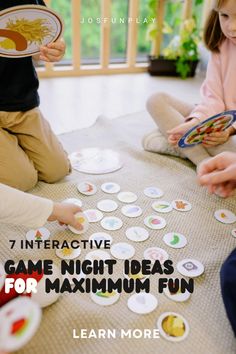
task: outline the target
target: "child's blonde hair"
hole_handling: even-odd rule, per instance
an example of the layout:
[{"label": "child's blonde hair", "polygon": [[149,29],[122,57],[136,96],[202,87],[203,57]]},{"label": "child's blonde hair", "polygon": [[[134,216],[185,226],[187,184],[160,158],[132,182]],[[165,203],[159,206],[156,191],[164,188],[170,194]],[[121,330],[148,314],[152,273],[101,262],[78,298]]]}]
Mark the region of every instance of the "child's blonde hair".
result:
[{"label": "child's blonde hair", "polygon": [[211,51],[215,52],[219,52],[219,48],[222,42],[224,41],[225,37],[221,29],[218,12],[222,6],[224,4],[228,1],[226,0],[214,0],[212,9],[207,19],[204,31],[204,41],[207,48]]}]

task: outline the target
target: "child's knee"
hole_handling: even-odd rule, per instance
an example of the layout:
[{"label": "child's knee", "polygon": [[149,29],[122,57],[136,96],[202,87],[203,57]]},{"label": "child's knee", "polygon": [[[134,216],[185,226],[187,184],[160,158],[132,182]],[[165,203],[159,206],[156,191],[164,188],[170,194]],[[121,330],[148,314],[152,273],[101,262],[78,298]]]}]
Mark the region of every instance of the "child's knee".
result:
[{"label": "child's knee", "polygon": [[147,107],[148,112],[152,114],[152,112],[165,104],[166,101],[167,103],[168,98],[168,94],[167,94],[164,92],[158,92],[160,93],[156,93],[149,97],[146,104],[146,109]]},{"label": "child's knee", "polygon": [[0,182],[9,186],[20,190],[25,192],[29,190],[34,188],[38,181],[38,175],[36,170],[32,167],[32,168],[22,170],[18,169],[16,174],[12,173],[8,176],[6,176],[2,178],[0,178]]},{"label": "child's knee", "polygon": [[35,187],[38,181],[38,175],[36,170],[34,169],[32,169],[32,171],[26,175],[25,180],[21,180],[20,184],[21,184],[20,188],[19,189],[24,191],[28,191]]},{"label": "child's knee", "polygon": [[48,162],[47,167],[46,165],[44,169],[40,174],[40,179],[48,183],[54,183],[62,179],[66,176],[70,174],[71,170],[71,165],[69,160],[66,154],[62,155],[61,154],[53,157],[51,161],[47,160]]}]

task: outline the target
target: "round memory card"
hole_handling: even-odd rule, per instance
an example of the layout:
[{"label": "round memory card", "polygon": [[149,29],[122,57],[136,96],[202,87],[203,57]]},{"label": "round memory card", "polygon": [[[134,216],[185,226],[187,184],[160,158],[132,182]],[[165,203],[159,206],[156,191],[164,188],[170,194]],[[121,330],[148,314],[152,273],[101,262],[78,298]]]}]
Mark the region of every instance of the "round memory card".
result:
[{"label": "round memory card", "polygon": [[100,210],[94,209],[87,209],[89,210],[85,210],[84,213],[85,214],[87,218],[90,223],[94,223],[99,221],[102,220],[103,216],[103,214]]},{"label": "round memory card", "polygon": [[92,174],[96,174],[98,175],[110,173],[118,170],[123,167],[123,163],[121,157],[119,153],[110,149],[103,149],[95,147],[85,148],[75,152],[69,155],[69,157],[72,167],[77,171],[91,175]]},{"label": "round memory card", "polygon": [[135,226],[127,229],[125,233],[127,238],[132,241],[137,242],[141,242],[147,240],[149,237],[149,232],[145,229],[141,227]]},{"label": "round memory card", "polygon": [[164,194],[164,192],[159,188],[151,186],[152,187],[148,187],[144,189],[144,193],[147,197],[152,198],[159,198],[163,196]]},{"label": "round memory card", "polygon": [[101,260],[103,261],[111,259],[111,257],[109,253],[105,251],[101,250],[93,250],[95,251],[91,251],[86,254],[85,259],[86,260],[90,260],[92,262],[95,260]]},{"label": "round memory card", "polygon": [[135,248],[131,245],[125,242],[121,242],[119,243],[113,244],[110,249],[110,251],[113,257],[123,260],[128,259],[133,257],[135,253]]},{"label": "round memory card", "polygon": [[[100,245],[100,247],[104,248],[105,246],[105,241],[108,241],[110,245],[112,244],[113,240],[112,236],[104,232],[98,232],[93,234],[89,237],[89,241],[92,241],[93,247],[97,247],[98,241]],[[95,241],[97,242],[94,242]]]},{"label": "round memory card", "polygon": [[102,211],[105,212],[111,212],[115,211],[118,207],[118,204],[114,201],[110,199],[106,199],[99,201],[97,204],[97,208]]},{"label": "round memory card", "polygon": [[62,247],[56,250],[56,255],[60,258],[66,260],[71,260],[76,258],[80,256],[81,252],[81,248],[79,247],[75,249],[68,247]]},{"label": "round memory card", "polygon": [[204,272],[204,267],[202,263],[197,260],[193,259],[183,259],[177,263],[177,268],[178,272],[184,276],[193,277],[197,277],[203,274]]},{"label": "round memory card", "polygon": [[178,146],[182,148],[190,147],[202,143],[205,137],[212,133],[219,132],[224,130],[228,127],[235,121],[236,117],[235,111],[230,110],[218,114],[206,119],[206,120],[202,121],[197,125],[193,127],[189,130],[182,136],[178,142]]},{"label": "round memory card", "polygon": [[152,261],[152,263],[153,263],[158,260],[162,265],[166,260],[170,259],[168,254],[164,249],[156,247],[149,247],[151,248],[147,248],[144,252],[144,259],[147,259]]},{"label": "round memory card", "polygon": [[120,192],[117,196],[118,200],[124,203],[131,203],[135,202],[138,198],[136,194],[132,192],[126,191],[124,192]]},{"label": "round memory card", "polygon": [[89,223],[87,218],[84,213],[80,212],[79,212],[74,215],[74,216],[78,222],[79,222],[82,227],[81,231],[75,228],[70,225],[68,225],[68,227],[73,233],[77,234],[81,234],[85,233],[88,229],[89,227]]},{"label": "round memory card", "polygon": [[167,288],[166,287],[163,291],[167,298],[168,298],[176,302],[184,302],[188,300],[190,298],[191,294],[191,293],[186,290],[182,294],[181,289],[177,289],[179,290],[175,292],[169,292],[171,291]]},{"label": "round memory card", "polygon": [[142,292],[143,293],[137,293],[130,296],[127,303],[129,309],[133,312],[139,314],[147,314],[152,312],[156,309],[158,305],[158,301],[156,297],[150,293],[146,293]]},{"label": "round memory card", "polygon": [[142,215],[142,211],[143,212],[141,208],[142,207],[140,207],[136,205],[131,204],[127,205],[124,205],[121,210],[122,214],[128,217],[132,218],[139,217],[139,216]]},{"label": "round memory card", "polygon": [[174,342],[179,342],[183,340],[188,336],[189,332],[189,326],[185,318],[181,315],[174,312],[166,312],[161,315],[158,319],[157,324],[157,329],[158,327],[160,333],[166,340]]},{"label": "round memory card", "polygon": [[222,209],[215,211],[214,216],[219,222],[226,224],[231,224],[235,222],[236,222],[236,215],[232,212],[229,210],[225,209]]},{"label": "round memory card", "polygon": [[180,199],[175,199],[177,200],[172,201],[172,207],[176,210],[182,212],[186,212],[191,210],[192,208],[191,204],[188,201]]},{"label": "round memory card", "polygon": [[[23,2],[21,1],[12,3],[13,7],[7,8],[1,11],[0,30],[1,28],[1,42],[0,55],[1,57],[18,58],[30,57],[40,53],[40,46],[46,46],[57,41],[62,35],[64,27],[63,21],[57,13],[50,9],[44,6],[39,6],[43,4],[43,2],[36,1],[32,2]],[[15,5],[20,4],[21,7]]]},{"label": "round memory card", "polygon": [[26,297],[19,297],[9,302],[0,309],[0,348],[4,351],[8,352],[12,351],[16,351],[22,348],[34,335],[36,333],[41,321],[41,310],[38,304]]},{"label": "round memory card", "polygon": [[171,232],[164,235],[163,240],[167,245],[173,248],[175,248],[177,249],[185,247],[187,243],[187,241],[186,237],[179,233],[173,232]]},{"label": "round memory card", "polygon": [[115,231],[119,229],[123,226],[123,224],[122,220],[117,217],[111,216],[109,217],[104,217],[102,221],[101,222],[101,226],[106,230],[111,231]]},{"label": "round memory card", "polygon": [[79,198],[68,198],[62,201],[63,203],[74,204],[79,207],[82,207],[83,203],[82,202]]},{"label": "round memory card", "polygon": [[152,205],[152,207],[156,212],[163,213],[168,213],[172,211],[173,209],[172,205],[170,205],[172,204],[166,201],[154,201]]},{"label": "round memory card", "polygon": [[166,220],[163,218],[157,215],[153,214],[148,216],[144,219],[144,224],[149,228],[155,230],[163,229],[166,225]]},{"label": "round memory card", "polygon": [[96,194],[97,190],[97,188],[93,183],[89,182],[85,182],[87,181],[83,182],[82,182],[77,185],[77,188],[80,193],[84,195],[89,196]]},{"label": "round memory card", "polygon": [[115,303],[119,300],[120,294],[115,290],[114,290],[111,292],[105,291],[107,292],[102,292],[102,290],[98,290],[96,293],[92,293],[90,294],[92,301],[93,301],[97,304],[103,306],[107,306],[111,305]]},{"label": "round memory card", "polygon": [[0,265],[0,291],[3,287],[5,282],[6,275],[3,264],[1,262]]},{"label": "round memory card", "polygon": [[50,232],[47,228],[43,227],[35,230],[31,230],[26,233],[26,239],[29,241],[43,241],[47,240],[50,236]]},{"label": "round memory card", "polygon": [[105,182],[107,183],[103,183],[101,186],[102,191],[109,194],[115,194],[119,192],[121,188],[120,187],[117,183],[111,182]]}]

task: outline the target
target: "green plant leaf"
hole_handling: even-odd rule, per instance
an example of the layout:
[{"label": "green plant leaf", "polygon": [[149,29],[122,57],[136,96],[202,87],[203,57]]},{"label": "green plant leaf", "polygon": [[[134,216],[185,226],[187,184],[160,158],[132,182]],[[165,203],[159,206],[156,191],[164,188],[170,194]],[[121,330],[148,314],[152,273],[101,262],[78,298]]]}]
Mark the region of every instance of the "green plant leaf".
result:
[{"label": "green plant leaf", "polygon": [[201,5],[202,4],[204,0],[195,0],[195,5]]}]

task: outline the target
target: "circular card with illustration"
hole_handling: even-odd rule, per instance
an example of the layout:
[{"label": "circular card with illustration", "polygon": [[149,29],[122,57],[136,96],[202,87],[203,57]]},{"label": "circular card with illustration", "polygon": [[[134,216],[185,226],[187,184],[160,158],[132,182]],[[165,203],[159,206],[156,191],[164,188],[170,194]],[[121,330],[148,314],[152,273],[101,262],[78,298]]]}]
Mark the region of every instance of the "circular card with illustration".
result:
[{"label": "circular card with illustration", "polygon": [[26,233],[26,239],[29,241],[43,241],[47,240],[50,236],[50,232],[47,228],[43,227],[35,230],[31,230]]},{"label": "circular card with illustration", "polygon": [[111,305],[115,303],[119,300],[120,294],[115,290],[111,292],[106,291],[104,292],[101,290],[99,290],[95,293],[91,293],[90,295],[92,300],[97,304],[103,306],[107,306]]},{"label": "circular card with illustration", "polygon": [[159,318],[157,322],[157,326],[160,332],[161,336],[165,338],[166,340],[174,342],[179,342],[183,340],[188,336],[189,332],[189,327],[188,323],[185,318],[181,315],[174,312],[167,312],[162,314]]},{"label": "circular card with illustration", "polygon": [[110,173],[114,171],[119,170],[123,165],[119,153],[116,152],[110,149],[90,148],[82,149],[80,151],[72,153],[69,157],[73,168],[78,171],[83,173],[90,174],[103,174]]},{"label": "circular card with illustration", "polygon": [[196,126],[192,128],[186,133],[182,136],[178,143],[178,146],[182,148],[191,147],[202,143],[203,140],[206,135],[224,130],[229,127],[232,123],[236,121],[236,113],[235,109],[230,111],[226,111],[209,118],[205,120]]},{"label": "circular card with illustration", "polygon": [[63,22],[59,15],[52,10],[44,6],[32,5],[27,5],[23,6],[18,6],[12,7],[0,12],[0,56],[13,58],[17,58],[31,56],[39,53],[39,48],[57,40],[62,35],[63,29]]},{"label": "circular card with illustration", "polygon": [[127,303],[129,309],[133,312],[141,315],[150,313],[154,311],[158,305],[158,301],[156,297],[153,295],[149,293],[145,293],[141,292],[143,293],[137,293],[130,296]]},{"label": "circular card with illustration", "polygon": [[4,351],[15,351],[21,349],[26,343],[30,341],[37,331],[39,327],[41,320],[41,310],[38,304],[31,300],[26,297],[20,297],[9,302],[1,308],[0,313],[0,348]]}]

